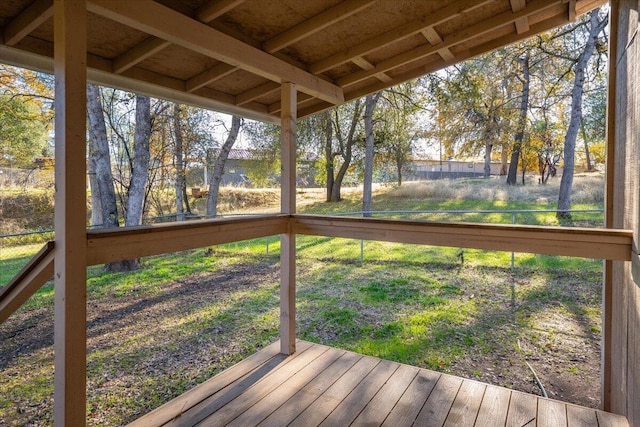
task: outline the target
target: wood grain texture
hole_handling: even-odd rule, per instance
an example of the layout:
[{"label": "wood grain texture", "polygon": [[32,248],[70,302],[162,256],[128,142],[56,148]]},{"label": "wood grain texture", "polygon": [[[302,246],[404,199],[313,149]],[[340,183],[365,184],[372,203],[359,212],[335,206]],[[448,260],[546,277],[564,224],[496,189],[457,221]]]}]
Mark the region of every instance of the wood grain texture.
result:
[{"label": "wood grain texture", "polygon": [[136,421],[131,426],[159,426],[184,427],[211,425],[252,426],[363,426],[477,426],[530,426],[543,425],[573,427],[594,426],[629,427],[624,417],[560,402],[473,381],[307,342],[297,341],[298,352],[289,357],[279,354],[279,342],[275,343]]},{"label": "wood grain texture", "polygon": [[510,398],[506,427],[521,427],[526,425],[526,427],[537,427],[537,404],[538,400],[535,396],[513,391]]},{"label": "wood grain texture", "polygon": [[440,377],[442,375],[433,371],[420,370],[407,389],[384,421],[383,426],[394,427],[409,426],[413,424]]},{"label": "wood grain texture", "polygon": [[484,425],[489,426],[504,426],[506,423],[507,416],[511,394],[509,390],[503,388],[491,386],[487,386],[478,414],[476,425],[480,426]]},{"label": "wood grain texture", "polygon": [[449,413],[449,411],[462,384],[463,380],[459,378],[443,374],[438,381],[415,421],[415,426],[436,427],[441,427],[444,423]]}]

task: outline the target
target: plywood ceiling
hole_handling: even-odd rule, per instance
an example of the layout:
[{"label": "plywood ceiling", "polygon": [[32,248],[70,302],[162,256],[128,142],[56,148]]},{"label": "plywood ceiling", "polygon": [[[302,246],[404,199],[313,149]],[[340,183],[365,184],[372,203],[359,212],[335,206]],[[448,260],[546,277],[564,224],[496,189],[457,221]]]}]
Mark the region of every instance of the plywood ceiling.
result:
[{"label": "plywood ceiling", "polygon": [[[89,79],[98,83],[271,122],[279,122],[279,90],[281,82],[295,82],[299,93],[298,115],[302,117],[422,75],[568,22],[606,2],[602,0],[226,0],[86,0],[89,13],[88,55]],[[0,62],[51,72],[53,48],[53,0],[1,0],[0,5],[0,23],[1,29]]]}]

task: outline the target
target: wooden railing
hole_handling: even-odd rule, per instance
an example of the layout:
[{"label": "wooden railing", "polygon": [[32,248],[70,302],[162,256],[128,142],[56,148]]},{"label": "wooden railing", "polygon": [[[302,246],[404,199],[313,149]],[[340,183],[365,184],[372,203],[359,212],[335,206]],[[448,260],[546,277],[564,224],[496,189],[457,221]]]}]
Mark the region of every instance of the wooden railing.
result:
[{"label": "wooden railing", "polygon": [[[529,226],[514,225],[425,222],[417,221],[302,215],[267,215],[261,216],[200,221],[193,221],[111,230],[92,230],[87,233],[87,266],[202,247],[288,233],[404,243],[569,256],[626,261],[632,260],[633,234],[628,230]],[[49,242],[0,292],[0,324],[16,310],[45,283],[53,276],[55,252],[53,242]]]},{"label": "wooden railing", "polygon": [[13,279],[6,285],[0,289],[0,323],[4,322],[7,318],[21,306],[50,279],[53,277],[54,269],[55,247],[54,242],[47,242],[45,245]]}]

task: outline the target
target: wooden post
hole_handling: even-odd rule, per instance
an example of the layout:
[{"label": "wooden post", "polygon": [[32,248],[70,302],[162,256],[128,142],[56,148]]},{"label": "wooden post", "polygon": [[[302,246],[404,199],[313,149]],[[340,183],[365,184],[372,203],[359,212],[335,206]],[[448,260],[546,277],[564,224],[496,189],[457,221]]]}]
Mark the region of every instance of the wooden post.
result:
[{"label": "wooden post", "polygon": [[86,29],[87,13],[85,0],[55,0],[54,5],[54,61],[55,83],[55,178],[55,233],[56,254],[54,265],[55,293],[54,349],[55,382],[54,387],[54,426],[86,426],[86,214]]},{"label": "wooden post", "polygon": [[[607,112],[606,135],[607,145],[606,149],[605,188],[605,228],[613,228],[613,203],[615,167],[615,131],[616,77],[617,45],[618,17],[619,3],[615,0],[611,0],[609,43],[609,67],[607,97]],[[605,260],[603,264],[602,317],[601,372],[601,401],[602,409],[606,411],[612,411],[611,399],[612,395],[612,324],[613,314],[612,310],[613,284],[613,261]]]},{"label": "wooden post", "polygon": [[[296,134],[297,100],[296,84],[283,82],[281,92],[281,214],[292,214],[296,212]],[[295,353],[295,328],[296,324],[295,313],[296,271],[296,241],[295,236],[289,227],[288,233],[281,235],[280,270],[281,279],[280,294],[280,352],[287,355]]]}]

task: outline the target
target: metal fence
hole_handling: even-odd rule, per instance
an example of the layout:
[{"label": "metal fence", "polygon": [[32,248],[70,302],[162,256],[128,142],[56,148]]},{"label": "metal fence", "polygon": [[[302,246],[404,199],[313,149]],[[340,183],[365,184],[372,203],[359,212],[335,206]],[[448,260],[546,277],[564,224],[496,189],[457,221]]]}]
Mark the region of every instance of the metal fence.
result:
[{"label": "metal fence", "polygon": [[[338,213],[333,213],[334,216],[366,216],[378,218],[417,220],[428,221],[514,224],[525,225],[552,225],[548,214],[557,212],[553,210],[427,210],[413,211],[399,210],[397,211],[376,211],[366,212],[358,211]],[[37,231],[0,236],[0,286],[6,284],[38,251],[44,243],[54,239],[54,230],[42,230]],[[275,236],[251,241],[230,243],[224,246],[229,250],[250,251],[259,251],[265,254],[271,254],[279,252],[279,238]],[[560,224],[567,226],[596,227],[603,227],[604,217],[602,208],[593,210],[571,210],[571,220]],[[144,221],[148,224],[175,221],[175,214],[170,216],[150,218]],[[364,262],[366,249],[364,241],[360,241],[360,262]],[[515,254],[511,254],[511,268],[514,269]],[[231,217],[240,215],[221,215],[218,217]],[[188,219],[202,219],[205,217],[192,217]]]}]

